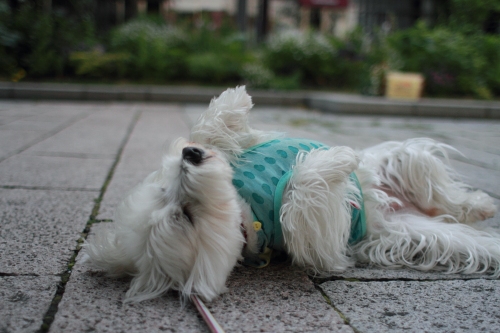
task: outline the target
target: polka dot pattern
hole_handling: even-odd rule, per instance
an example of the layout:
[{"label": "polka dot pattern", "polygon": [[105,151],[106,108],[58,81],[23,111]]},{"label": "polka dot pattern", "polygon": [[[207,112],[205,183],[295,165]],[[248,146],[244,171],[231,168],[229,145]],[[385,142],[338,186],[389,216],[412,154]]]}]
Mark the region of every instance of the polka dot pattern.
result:
[{"label": "polka dot pattern", "polygon": [[275,164],[276,162],[276,160],[274,158],[270,157],[265,157],[264,159],[266,163],[271,164]]},{"label": "polka dot pattern", "polygon": [[256,203],[261,204],[265,203],[264,202],[264,199],[259,195],[256,193],[252,193],[252,197]]},{"label": "polka dot pattern", "polygon": [[273,140],[251,148],[244,152],[236,165],[233,165],[234,173],[232,183],[239,193],[251,206],[257,218],[262,224],[262,228],[265,234],[269,235],[274,232],[275,212],[274,206],[275,192],[280,179],[290,170],[295,163],[296,156],[301,151],[309,151],[323,147],[321,143],[297,139],[290,139],[286,138]]},{"label": "polka dot pattern", "polygon": [[250,179],[255,179],[255,177],[254,173],[247,171],[246,171],[242,174],[246,177]]},{"label": "polka dot pattern", "polygon": [[261,172],[265,170],[265,167],[264,166],[259,164],[260,165],[254,165],[254,169],[256,169],[256,170]]},{"label": "polka dot pattern", "polygon": [[279,149],[278,151],[277,149],[277,153],[281,158],[285,158],[285,160],[288,156],[287,152],[283,150]]},{"label": "polka dot pattern", "polygon": [[234,186],[238,189],[242,188],[244,186],[244,182],[240,180],[236,179],[233,179],[232,182]]},{"label": "polka dot pattern", "polygon": [[262,184],[262,186],[261,186],[265,193],[270,194],[268,195],[272,195],[272,191],[269,185],[267,184]]},{"label": "polka dot pattern", "polygon": [[299,145],[302,149],[306,151],[310,151],[310,147],[302,143],[299,144]]}]

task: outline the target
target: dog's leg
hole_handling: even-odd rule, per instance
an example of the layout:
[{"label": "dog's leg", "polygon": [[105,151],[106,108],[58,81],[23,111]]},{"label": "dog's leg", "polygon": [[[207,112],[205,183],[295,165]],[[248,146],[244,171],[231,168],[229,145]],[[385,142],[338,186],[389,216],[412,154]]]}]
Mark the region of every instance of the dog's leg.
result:
[{"label": "dog's leg", "polygon": [[330,275],[334,272],[342,271],[353,264],[347,254],[347,243],[349,238],[351,213],[349,193],[357,192],[356,186],[350,182],[349,176],[358,166],[359,160],[355,152],[347,147],[337,147],[326,150],[314,150],[309,153],[302,153],[297,156],[297,163],[293,170],[293,175],[286,188],[283,197],[283,205],[280,213],[285,245],[295,264],[311,269],[315,274]]},{"label": "dog's leg", "polygon": [[452,147],[438,143],[430,139],[414,139],[401,142],[388,142],[366,150],[362,154],[362,166],[376,169],[381,179],[383,189],[390,191],[403,201],[407,201],[414,205],[423,213],[432,217],[444,215],[463,223],[470,223],[489,218],[495,215],[496,208],[491,197],[479,190],[473,191],[471,187],[459,181],[459,176],[447,163],[447,149],[453,149]]}]

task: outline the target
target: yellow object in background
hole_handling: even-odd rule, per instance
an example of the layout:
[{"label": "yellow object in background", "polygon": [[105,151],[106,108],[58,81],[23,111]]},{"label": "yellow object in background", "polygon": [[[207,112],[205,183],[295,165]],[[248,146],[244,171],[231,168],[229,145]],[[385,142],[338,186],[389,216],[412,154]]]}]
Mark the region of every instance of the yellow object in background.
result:
[{"label": "yellow object in background", "polygon": [[424,82],[424,78],[422,74],[416,73],[388,72],[386,79],[386,97],[390,99],[397,99],[416,100],[420,98],[422,94]]}]

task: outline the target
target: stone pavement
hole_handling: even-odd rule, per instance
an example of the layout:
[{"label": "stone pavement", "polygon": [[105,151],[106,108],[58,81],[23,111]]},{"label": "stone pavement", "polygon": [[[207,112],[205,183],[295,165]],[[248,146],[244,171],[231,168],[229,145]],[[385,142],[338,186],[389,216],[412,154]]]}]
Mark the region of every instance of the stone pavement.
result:
[{"label": "stone pavement", "polygon": [[[112,223],[114,209],[127,190],[159,166],[162,151],[168,143],[180,136],[188,136],[189,128],[206,105],[141,102],[84,102],[20,100],[0,100],[0,332],[206,332],[207,328],[191,304],[181,309],[178,295],[173,292],[155,300],[124,306],[121,301],[130,279],[114,280],[89,269],[79,261],[84,251],[78,247],[84,237],[90,238],[108,223]],[[260,270],[243,267],[236,268],[228,283],[229,292],[209,304],[212,313],[227,332],[422,332],[500,331],[500,281],[481,276],[468,276],[358,267],[327,280],[316,280],[284,262]],[[500,204],[500,120],[489,120],[337,115],[294,107],[269,107],[256,105],[252,115],[252,125],[261,129],[287,131],[293,135],[320,140],[332,145],[347,145],[360,149],[384,141],[426,136],[454,145],[468,157],[452,154],[452,163],[472,185],[489,193]],[[500,228],[500,215],[480,224]]]}]

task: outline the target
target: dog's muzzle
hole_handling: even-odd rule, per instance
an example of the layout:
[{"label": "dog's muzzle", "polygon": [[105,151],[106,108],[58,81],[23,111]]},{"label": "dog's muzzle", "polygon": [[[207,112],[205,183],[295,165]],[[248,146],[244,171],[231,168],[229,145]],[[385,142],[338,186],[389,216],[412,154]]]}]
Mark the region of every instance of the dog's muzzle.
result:
[{"label": "dog's muzzle", "polygon": [[182,151],[182,156],[183,160],[185,160],[194,165],[198,165],[202,162],[204,155],[204,151],[201,149],[194,147],[185,147]]}]

